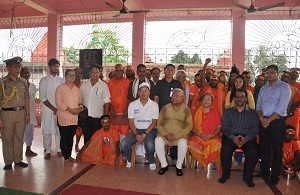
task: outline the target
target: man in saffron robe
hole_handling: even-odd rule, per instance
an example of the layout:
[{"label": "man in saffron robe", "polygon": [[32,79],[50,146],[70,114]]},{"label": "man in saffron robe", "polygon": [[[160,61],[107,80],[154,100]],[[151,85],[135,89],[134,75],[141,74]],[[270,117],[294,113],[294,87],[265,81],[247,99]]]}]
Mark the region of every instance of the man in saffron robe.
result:
[{"label": "man in saffron robe", "polygon": [[127,135],[129,131],[128,114],[128,110],[127,110],[129,102],[128,97],[128,90],[130,82],[128,79],[123,77],[124,70],[122,65],[121,64],[117,64],[116,66],[115,64],[115,77],[111,80],[108,83],[109,90],[111,95],[111,103],[110,107],[111,121],[111,128],[116,131],[119,132],[121,141]]},{"label": "man in saffron robe", "polygon": [[102,115],[100,119],[102,127],[102,128],[95,132],[91,138],[83,147],[78,154],[76,158],[79,162],[80,161],[92,164],[100,164],[114,166],[121,166],[124,164],[120,155],[119,140],[119,136],[117,132],[112,130],[110,124],[110,119],[108,115]]}]

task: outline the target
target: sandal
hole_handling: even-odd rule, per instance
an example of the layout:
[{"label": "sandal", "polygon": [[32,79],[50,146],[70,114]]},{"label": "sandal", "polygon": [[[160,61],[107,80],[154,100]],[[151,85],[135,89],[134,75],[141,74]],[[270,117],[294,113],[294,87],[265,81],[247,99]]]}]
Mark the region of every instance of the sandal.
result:
[{"label": "sandal", "polygon": [[79,162],[75,159],[71,157],[69,157],[69,159],[72,163],[76,163]]},{"label": "sandal", "polygon": [[57,151],[57,156],[61,157],[62,156],[63,156],[61,151],[59,151],[58,153]]},{"label": "sandal", "polygon": [[36,153],[32,151],[26,151],[25,154],[27,156],[37,156],[37,153]]},{"label": "sandal", "polygon": [[48,152],[44,158],[46,160],[50,160],[51,158],[51,154],[49,153]]},{"label": "sandal", "polygon": [[64,165],[68,167],[73,167],[73,164],[70,159],[68,159],[64,161]]}]

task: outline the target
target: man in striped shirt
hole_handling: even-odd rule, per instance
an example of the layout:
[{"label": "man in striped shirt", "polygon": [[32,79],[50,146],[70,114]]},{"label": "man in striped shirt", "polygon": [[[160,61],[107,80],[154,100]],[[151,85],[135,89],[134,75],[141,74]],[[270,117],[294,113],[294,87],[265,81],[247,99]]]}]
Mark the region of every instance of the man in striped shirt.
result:
[{"label": "man in striped shirt", "polygon": [[224,112],[222,119],[222,130],[223,134],[222,139],[221,158],[222,170],[222,177],[218,179],[218,183],[225,183],[230,176],[231,171],[232,157],[233,153],[237,148],[241,148],[245,154],[245,162],[243,172],[243,181],[250,187],[254,187],[255,185],[253,182],[253,173],[256,163],[258,160],[258,148],[256,140],[256,136],[258,132],[259,128],[259,122],[257,114],[254,109],[249,108],[246,104],[247,104],[247,92],[243,89],[238,89],[235,94],[235,98],[234,98],[236,106],[228,109]]}]

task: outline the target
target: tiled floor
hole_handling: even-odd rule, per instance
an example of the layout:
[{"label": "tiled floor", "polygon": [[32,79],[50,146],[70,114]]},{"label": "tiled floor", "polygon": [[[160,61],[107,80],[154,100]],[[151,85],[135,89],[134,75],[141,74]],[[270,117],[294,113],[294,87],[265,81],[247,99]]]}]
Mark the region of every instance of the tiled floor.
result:
[{"label": "tiled floor", "polygon": [[[141,156],[137,158],[138,163],[135,168],[128,168],[124,167],[118,168],[98,165],[94,166],[82,163],[77,164],[73,167],[64,167],[63,162],[63,157],[56,157],[56,151],[53,151],[51,161],[44,160],[44,154],[42,144],[42,136],[40,135],[39,128],[36,128],[34,141],[32,149],[39,154],[35,157],[28,157],[24,156],[24,162],[28,162],[29,166],[28,168],[13,167],[13,170],[5,171],[1,168],[4,166],[2,154],[0,156],[0,186],[32,192],[47,194],[56,194],[63,189],[75,183],[80,184],[135,191],[162,194],[227,194],[262,194],[266,195],[271,194],[300,194],[300,183],[299,179],[289,180],[282,178],[277,186],[269,187],[264,180],[257,178],[254,179],[255,187],[250,189],[242,180],[242,175],[241,168],[237,165],[233,165],[232,169],[231,178],[224,184],[218,184],[219,173],[215,170],[210,170],[208,176],[196,170],[188,170],[184,169],[184,177],[179,177],[175,175],[175,167],[171,167],[169,171],[163,176],[158,175],[156,171],[150,171],[148,165],[144,162]],[[77,154],[73,151],[73,158]],[[2,152],[2,142],[0,146]]]}]

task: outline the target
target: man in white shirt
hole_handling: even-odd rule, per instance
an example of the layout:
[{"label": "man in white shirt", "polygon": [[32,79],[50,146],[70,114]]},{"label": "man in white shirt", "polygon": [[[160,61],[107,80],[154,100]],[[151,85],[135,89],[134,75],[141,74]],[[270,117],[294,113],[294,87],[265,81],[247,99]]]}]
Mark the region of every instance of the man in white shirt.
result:
[{"label": "man in white shirt", "polygon": [[155,149],[154,141],[157,133],[156,129],[154,129],[156,126],[159,114],[158,104],[149,98],[150,94],[150,84],[144,82],[139,85],[138,93],[139,99],[136,100],[130,103],[128,109],[129,126],[131,131],[123,140],[121,143],[121,147],[125,154],[127,158],[127,162],[126,167],[131,167],[131,155],[132,151],[131,146],[136,142],[145,144],[146,153],[148,156],[149,166],[151,170],[155,170],[156,168],[154,155]]},{"label": "man in white shirt", "polygon": [[57,154],[58,156],[62,156],[60,145],[60,135],[57,123],[56,111],[57,111],[55,99],[55,94],[56,88],[60,85],[66,80],[58,76],[59,72],[59,68],[60,64],[58,60],[54,58],[51,58],[48,63],[50,71],[50,74],[42,78],[39,84],[39,98],[42,104],[42,110],[43,114],[42,115],[41,132],[43,135],[43,145],[45,149],[46,154],[45,159],[50,161],[51,156],[52,134],[53,133],[55,134],[55,138]]},{"label": "man in white shirt", "polygon": [[88,118],[85,126],[83,127],[84,143],[88,142],[92,136],[97,130],[101,129],[100,118],[103,115],[108,115],[109,112],[110,94],[107,84],[100,79],[99,80],[100,67],[95,65],[90,67],[90,69],[89,73],[90,79],[88,80],[83,82],[80,88],[82,99],[83,104],[88,110]]},{"label": "man in white shirt", "polygon": [[29,82],[29,79],[31,76],[30,72],[28,67],[22,67],[21,70],[20,76],[25,79],[26,79],[29,87],[29,92],[30,100],[29,98],[30,104],[30,121],[27,125],[26,123],[24,134],[24,141],[26,144],[27,145],[25,155],[28,156],[37,156],[37,153],[33,152],[31,149],[33,139],[34,135],[34,126],[38,124],[37,123],[35,111],[35,103],[36,87],[34,84]]}]

